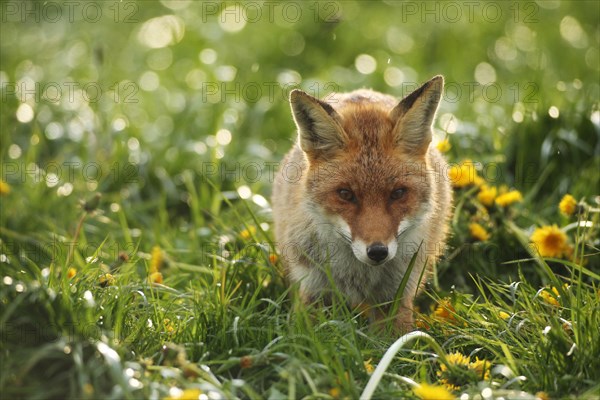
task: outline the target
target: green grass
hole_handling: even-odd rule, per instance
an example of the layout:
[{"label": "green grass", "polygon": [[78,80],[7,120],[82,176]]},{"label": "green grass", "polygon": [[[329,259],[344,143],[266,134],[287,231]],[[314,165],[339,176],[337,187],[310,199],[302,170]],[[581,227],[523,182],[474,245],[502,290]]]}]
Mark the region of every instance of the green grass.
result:
[{"label": "green grass", "polygon": [[[489,387],[496,398],[533,398],[542,391],[552,398],[600,398],[600,257],[598,196],[600,161],[598,4],[590,2],[499,3],[503,16],[492,24],[479,14],[453,22],[412,15],[409,2],[372,6],[362,2],[303,4],[303,16],[291,22],[276,11],[273,23],[265,14],[236,33],[224,30],[217,15],[196,2],[180,8],[147,1],[122,3],[116,23],[111,4],[102,2],[103,17],[93,24],[76,13],[74,21],[24,20],[9,7],[35,3],[3,2],[0,85],[2,91],[0,157],[3,181],[11,187],[0,199],[0,355],[0,394],[2,398],[162,398],[203,393],[225,398],[358,398],[384,354],[398,337],[371,328],[363,310],[352,310],[340,301],[328,306],[303,306],[285,282],[275,248],[269,204],[272,172],[295,138],[284,82],[297,80],[297,86],[320,96],[365,86],[401,97],[408,89],[389,80],[400,71],[403,84],[421,82],[441,72],[449,85],[435,125],[437,139],[447,136],[452,146],[446,156],[454,164],[470,158],[488,185],[518,189],[524,200],[506,207],[482,205],[475,185],[455,189],[455,209],[447,254],[437,267],[437,275],[419,299],[418,325],[442,350],[423,339],[409,344],[396,355],[376,389],[374,398],[415,398],[412,383],[455,384],[454,396],[486,394]],[[146,21],[167,14],[177,15],[185,25],[184,35],[171,46],[149,49],[141,32]],[[554,224],[565,232],[571,253],[542,259],[529,246],[534,229]],[[98,101],[80,101],[81,92],[53,103],[42,90],[70,82],[99,84],[103,91]],[[470,97],[465,90],[491,68],[503,95],[493,102],[478,84]],[[453,365],[442,371],[443,359],[457,360],[456,353],[489,363],[488,374]],[[580,213],[568,217],[559,212],[558,203],[567,192],[580,201]],[[370,54],[377,63],[373,74],[361,74],[354,66],[359,54]],[[468,229],[476,221],[491,235],[487,241],[475,241]],[[15,87],[28,80],[40,84],[34,94],[15,93]],[[163,284],[151,284],[147,277],[159,267]],[[257,86],[264,90],[256,99],[248,90]],[[218,85],[215,94],[201,84]],[[34,111],[29,120],[24,102]],[[124,20],[133,10],[136,21]],[[235,66],[235,79],[226,78]],[[453,101],[455,88],[463,90]]]}]

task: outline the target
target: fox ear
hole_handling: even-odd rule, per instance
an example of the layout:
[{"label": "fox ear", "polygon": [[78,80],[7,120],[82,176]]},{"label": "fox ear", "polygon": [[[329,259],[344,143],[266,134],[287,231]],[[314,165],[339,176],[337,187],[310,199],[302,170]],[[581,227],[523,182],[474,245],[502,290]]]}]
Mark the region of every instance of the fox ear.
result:
[{"label": "fox ear", "polygon": [[397,106],[390,111],[389,117],[395,123],[394,132],[396,143],[404,152],[412,154],[421,155],[426,153],[432,138],[432,123],[442,95],[444,81],[443,76],[439,75],[434,77],[419,88],[403,98]]},{"label": "fox ear", "polygon": [[302,150],[312,158],[316,158],[330,151],[341,149],[344,145],[345,141],[345,134],[341,125],[341,118],[331,105],[315,98],[300,90],[296,89],[290,93],[290,101],[294,119],[298,129],[299,137],[299,143]]}]

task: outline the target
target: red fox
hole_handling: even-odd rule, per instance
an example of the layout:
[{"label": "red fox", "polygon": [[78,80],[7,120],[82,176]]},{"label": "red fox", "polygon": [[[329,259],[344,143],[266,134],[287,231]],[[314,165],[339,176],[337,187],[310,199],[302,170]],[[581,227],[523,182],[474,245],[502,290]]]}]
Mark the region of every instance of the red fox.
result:
[{"label": "red fox", "polygon": [[[394,324],[396,331],[413,330],[413,299],[431,273],[432,265],[443,252],[452,205],[451,185],[445,174],[447,165],[439,151],[432,145],[432,124],[443,90],[443,76],[436,76],[399,102],[391,96],[365,89],[330,96],[327,101],[319,100],[300,90],[293,90],[290,95],[291,108],[298,132],[298,140],[284,159],[274,182],[272,201],[275,236],[289,282],[299,284],[300,295],[305,302],[331,299],[332,284],[345,296],[348,303],[355,306],[391,304],[412,259],[419,248],[415,263],[404,290]],[[377,312],[380,321],[385,313]]]}]

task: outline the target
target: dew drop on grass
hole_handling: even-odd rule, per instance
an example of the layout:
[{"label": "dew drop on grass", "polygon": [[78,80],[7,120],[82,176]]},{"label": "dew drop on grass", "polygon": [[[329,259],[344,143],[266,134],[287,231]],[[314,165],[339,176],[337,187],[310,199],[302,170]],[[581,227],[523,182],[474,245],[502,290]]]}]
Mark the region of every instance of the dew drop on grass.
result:
[{"label": "dew drop on grass", "polygon": [[16,117],[19,122],[24,123],[28,123],[32,121],[34,117],[34,113],[33,109],[30,105],[26,103],[22,103],[18,108],[16,113]]},{"label": "dew drop on grass", "polygon": [[87,290],[84,292],[83,299],[85,300],[86,304],[87,307],[91,308],[95,306],[96,304],[92,294],[91,291]]},{"label": "dew drop on grass", "polygon": [[515,111],[512,115],[512,117],[513,121],[519,123],[523,122],[524,118],[524,117],[523,113],[519,111]]},{"label": "dew drop on grass", "polygon": [[486,388],[481,391],[481,396],[485,399],[491,399],[493,394],[492,389],[490,388]]},{"label": "dew drop on grass", "polygon": [[247,22],[245,18],[238,18],[241,14],[242,10],[240,5],[235,4],[230,6],[225,7],[221,12],[219,20],[219,24],[221,29],[229,33],[233,33],[241,31],[245,27]]},{"label": "dew drop on grass", "polygon": [[226,129],[221,129],[217,132],[216,136],[216,140],[219,145],[224,146],[228,145],[231,141],[232,139],[232,135],[230,131]]},{"label": "dew drop on grass", "polygon": [[134,389],[139,389],[143,388],[143,383],[138,380],[134,378],[130,378],[128,381],[129,386]]},{"label": "dew drop on grass", "polygon": [[59,124],[55,122],[50,122],[46,127],[44,132],[45,132],[46,137],[50,140],[55,140],[61,138],[64,134],[64,128]]},{"label": "dew drop on grass", "polygon": [[597,111],[592,112],[590,118],[591,122],[597,126],[600,126],[600,111],[596,110]]},{"label": "dew drop on grass", "polygon": [[112,127],[114,131],[118,132],[121,131],[127,127],[127,125],[128,125],[126,120],[122,118],[116,118],[112,123]]},{"label": "dew drop on grass", "polygon": [[73,189],[73,185],[70,183],[68,182],[60,186],[57,190],[57,195],[60,197],[65,197],[69,196],[72,193]]},{"label": "dew drop on grass", "polygon": [[97,349],[101,355],[103,355],[105,359],[110,366],[114,368],[120,368],[120,358],[117,352],[103,342],[99,342],[97,345]]},{"label": "dew drop on grass", "polygon": [[551,329],[551,327],[550,326],[546,326],[542,332],[545,335],[549,334],[548,333]]},{"label": "dew drop on grass", "polygon": [[247,186],[246,185],[242,185],[237,189],[238,195],[239,195],[241,199],[247,199],[251,197],[252,193],[251,189]]},{"label": "dew drop on grass", "polygon": [[22,153],[21,147],[15,144],[11,144],[13,145],[10,145],[8,152],[9,157],[12,159],[16,159],[20,157]]},{"label": "dew drop on grass", "polygon": [[216,51],[210,48],[205,48],[200,52],[199,57],[200,61],[205,64],[212,64],[217,60],[218,54]]},{"label": "dew drop on grass", "polygon": [[367,54],[361,54],[356,57],[355,62],[355,67],[358,72],[362,74],[367,75],[376,71],[377,65],[375,58]]},{"label": "dew drop on grass", "polygon": [[56,186],[59,182],[59,178],[58,178],[57,174],[53,173],[47,173],[45,180],[46,182],[47,187],[52,187]]},{"label": "dew drop on grass", "polygon": [[256,204],[262,208],[264,208],[268,207],[268,202],[265,197],[261,196],[263,195],[256,194],[252,196],[252,201]]}]

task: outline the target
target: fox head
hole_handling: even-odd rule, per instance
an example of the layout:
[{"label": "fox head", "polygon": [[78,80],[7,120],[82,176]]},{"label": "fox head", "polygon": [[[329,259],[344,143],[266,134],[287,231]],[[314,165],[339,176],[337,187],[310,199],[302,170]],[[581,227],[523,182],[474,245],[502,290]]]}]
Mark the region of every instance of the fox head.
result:
[{"label": "fox head", "polygon": [[304,183],[310,210],[316,213],[350,245],[356,258],[365,264],[374,265],[382,264],[396,256],[402,234],[418,224],[436,203],[431,201],[433,180],[427,156],[432,138],[432,123],[440,100],[443,87],[443,77],[436,76],[398,102],[390,96],[363,90],[333,97],[329,102],[319,100],[300,90],[291,91],[290,99],[293,116],[298,129],[298,143],[309,165]]}]

